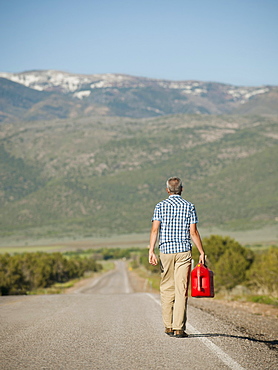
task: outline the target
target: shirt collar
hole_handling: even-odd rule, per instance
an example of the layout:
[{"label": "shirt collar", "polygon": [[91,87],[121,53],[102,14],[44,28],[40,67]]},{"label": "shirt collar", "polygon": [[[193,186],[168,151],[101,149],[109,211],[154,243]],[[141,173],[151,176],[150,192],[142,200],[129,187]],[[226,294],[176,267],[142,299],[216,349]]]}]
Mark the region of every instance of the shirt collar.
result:
[{"label": "shirt collar", "polygon": [[170,197],[168,198],[175,197],[181,197],[181,195],[177,194],[173,194],[168,196]]}]

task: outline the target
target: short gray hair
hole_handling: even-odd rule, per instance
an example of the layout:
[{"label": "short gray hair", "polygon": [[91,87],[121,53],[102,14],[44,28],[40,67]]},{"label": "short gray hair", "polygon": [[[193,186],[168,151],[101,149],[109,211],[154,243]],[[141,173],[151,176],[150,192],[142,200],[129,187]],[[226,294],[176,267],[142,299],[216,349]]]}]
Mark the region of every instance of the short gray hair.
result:
[{"label": "short gray hair", "polygon": [[175,194],[181,194],[182,188],[182,182],[180,178],[176,177],[171,177],[167,180],[166,185],[168,190],[169,188],[170,193]]}]

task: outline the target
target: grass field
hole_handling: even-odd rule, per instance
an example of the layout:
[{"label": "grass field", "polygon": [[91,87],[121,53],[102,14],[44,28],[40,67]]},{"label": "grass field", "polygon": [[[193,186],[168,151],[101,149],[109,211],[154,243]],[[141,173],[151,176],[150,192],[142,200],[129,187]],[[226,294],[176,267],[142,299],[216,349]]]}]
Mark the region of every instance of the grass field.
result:
[{"label": "grass field", "polygon": [[[15,238],[2,238],[0,241],[0,253],[13,253],[34,252],[38,251],[49,252],[59,251],[61,252],[80,249],[101,248],[146,248],[149,243],[149,236],[148,232],[143,234],[135,234],[117,235],[106,237],[94,237],[83,239],[76,237],[76,239],[46,239],[36,240],[30,239],[22,241]],[[200,231],[201,237],[207,237],[213,234],[215,235],[228,236],[236,240],[243,245],[250,247],[255,250],[257,249],[261,249],[278,244],[278,231],[277,227],[271,226],[267,226],[261,229],[246,231],[231,231],[214,228],[205,229],[200,227]]]},{"label": "grass field", "polygon": [[207,237],[211,235],[215,235],[228,236],[236,240],[244,246],[249,246],[253,249],[260,247],[267,247],[271,245],[278,245],[278,222],[276,226],[270,225],[272,226],[264,226],[263,228],[254,230],[234,231],[228,230],[224,230],[214,227],[215,228],[204,229],[200,228],[200,232],[202,237]]},{"label": "grass field", "polygon": [[0,247],[0,253],[2,254],[7,253],[11,254],[22,253],[29,252],[27,253],[36,252],[53,252],[62,251],[60,250],[64,248],[64,246],[58,246],[60,245],[55,246],[51,245],[52,246],[42,246],[38,245],[40,246],[25,246],[7,247]]},{"label": "grass field", "polygon": [[46,239],[25,239],[23,243],[19,238],[1,238],[0,243],[0,253],[4,253],[9,252],[9,253],[38,251],[67,251],[80,249],[101,248],[114,248],[147,247],[148,243],[149,233],[143,234],[135,234],[117,235],[106,237],[98,237],[82,238],[74,237],[76,238]]}]

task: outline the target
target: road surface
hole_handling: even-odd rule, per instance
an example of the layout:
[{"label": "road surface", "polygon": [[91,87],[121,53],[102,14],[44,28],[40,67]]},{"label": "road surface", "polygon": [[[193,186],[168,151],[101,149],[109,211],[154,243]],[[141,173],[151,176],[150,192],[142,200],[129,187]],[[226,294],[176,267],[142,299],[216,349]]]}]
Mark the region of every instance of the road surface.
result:
[{"label": "road surface", "polygon": [[190,338],[172,338],[165,335],[161,319],[161,308],[158,294],[132,292],[124,262],[118,261],[116,269],[94,280],[88,285],[68,295],[20,296],[0,297],[0,369],[129,369],[208,369],[278,369],[278,362],[274,351],[267,347],[263,341],[253,340],[244,336],[230,325],[199,309],[189,306],[187,331]]}]

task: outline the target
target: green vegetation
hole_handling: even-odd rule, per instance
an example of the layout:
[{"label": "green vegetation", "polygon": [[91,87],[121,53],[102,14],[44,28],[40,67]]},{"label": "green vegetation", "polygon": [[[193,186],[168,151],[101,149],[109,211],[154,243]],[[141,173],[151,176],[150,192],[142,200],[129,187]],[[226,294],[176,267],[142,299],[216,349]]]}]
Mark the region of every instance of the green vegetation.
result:
[{"label": "green vegetation", "polygon": [[269,296],[261,295],[249,295],[246,297],[247,301],[248,301],[256,303],[268,304],[271,305],[278,306],[278,299]]},{"label": "green vegetation", "polygon": [[248,272],[248,277],[250,284],[263,294],[270,294],[277,297],[278,295],[278,248],[272,247],[266,252],[256,254],[256,258],[252,266]]},{"label": "green vegetation", "polygon": [[[120,259],[126,259],[131,269],[144,278],[153,289],[159,290],[160,274],[160,265],[153,266],[148,263],[148,248],[100,248],[70,251],[62,253],[47,253],[41,252],[16,254],[12,256],[8,254],[0,255],[0,295],[15,294],[55,294],[60,293],[71,286],[81,278],[90,276],[91,272],[102,271],[113,268],[113,260]],[[254,252],[249,248],[244,247],[232,238],[213,235],[203,239],[204,246],[207,256],[207,265],[214,271],[215,291],[219,296],[228,293],[232,299],[237,299],[276,305],[278,304],[278,248],[273,246],[269,248]],[[193,258],[196,264],[199,257],[197,249],[193,246]]]},{"label": "green vegetation", "polygon": [[0,187],[3,192],[4,190],[4,195],[0,196],[0,205],[2,206],[6,204],[6,202],[19,200],[32,193],[38,189],[42,186],[42,182],[40,179],[40,170],[32,166],[26,164],[22,158],[16,158],[8,153],[0,143],[0,174],[1,172]]},{"label": "green vegetation", "polygon": [[153,289],[157,291],[159,291],[160,287],[160,266],[159,264],[155,266],[149,264],[148,259],[148,249],[141,249],[139,254],[133,256],[132,260],[130,264],[130,268],[135,271],[138,275],[146,279],[147,282],[149,286]]},{"label": "green vegetation", "polygon": [[57,245],[50,246],[46,246],[40,245],[42,246],[31,246],[7,247],[1,247],[0,250],[0,254],[6,254],[4,253],[13,254],[23,253],[30,252],[28,253],[37,252],[55,252],[61,249],[63,249],[66,247]]},{"label": "green vegetation", "polygon": [[[96,276],[96,274],[102,274],[108,271],[113,270],[115,266],[113,262],[103,261],[98,261],[98,267],[97,271],[86,271],[83,276],[79,276],[81,277],[75,279],[71,279],[65,282],[61,283],[55,283],[49,287],[47,288],[43,288],[31,289],[33,290],[27,292],[28,295],[54,294],[61,294],[66,293],[68,289],[73,287],[79,282],[85,279],[91,278]],[[85,255],[91,258],[92,257],[87,254]],[[76,254],[80,257],[80,253]],[[72,257],[77,255],[73,254]]]},{"label": "green vegetation", "polygon": [[97,248],[95,249],[91,249],[71,251],[65,252],[64,255],[70,257],[84,257],[89,256],[95,259],[96,260],[102,260],[106,261],[125,258],[128,259],[132,258],[132,254],[140,252],[141,248]]},{"label": "green vegetation", "polygon": [[164,189],[166,179],[173,174],[180,176],[184,182],[184,197],[196,204],[202,227],[216,227],[234,230],[247,230],[275,224],[277,194],[277,161],[273,160],[277,155],[276,135],[277,117],[261,117],[176,115],[171,116],[140,120],[116,117],[88,118],[69,120],[41,121],[7,125],[0,141],[1,164],[0,199],[2,210],[0,217],[0,237],[11,237],[20,235],[36,238],[58,238],[62,236],[102,235],[140,233],[149,230],[151,216],[155,204],[166,196]]},{"label": "green vegetation", "polygon": [[[246,287],[248,292],[247,298],[252,301],[266,303],[272,303],[277,302],[278,294],[278,248],[274,246],[264,250],[254,252],[250,249],[242,246],[232,238],[213,235],[208,238],[204,238],[203,242],[206,253],[208,257],[207,260],[208,267],[212,269],[214,273],[215,287],[216,292],[226,291],[230,292],[237,286],[242,285]],[[193,247],[193,258],[198,262],[198,251]]]},{"label": "green vegetation", "polygon": [[[243,294],[247,300],[255,302],[278,305],[278,248],[274,246],[262,251],[254,253],[250,248],[243,247],[236,241],[229,237],[222,237],[217,235],[213,235],[207,238],[203,238],[204,246],[207,256],[207,265],[214,273],[215,293],[228,293],[234,298],[242,299]],[[132,254],[130,267],[141,276],[145,276],[155,289],[159,290],[159,284],[160,266],[151,266],[148,262],[148,249],[139,249]],[[233,289],[239,286],[244,286],[244,292],[241,296],[237,296],[237,293],[233,294]],[[199,256],[197,249],[193,246],[193,260],[198,262]]]},{"label": "green vegetation", "polygon": [[82,277],[80,278],[72,279],[66,282],[62,283],[55,283],[50,286],[51,287],[43,288],[39,288],[31,289],[33,290],[27,292],[28,295],[35,295],[54,294],[61,294],[65,292],[68,289],[74,286]]},{"label": "green vegetation", "polygon": [[[229,237],[224,237],[213,235],[203,239],[203,243],[206,254],[208,256],[207,261],[207,265],[215,273],[215,290],[219,291],[223,289],[231,290],[238,285],[245,283],[247,278],[247,272],[250,268],[254,260],[254,253],[249,249],[242,246],[236,241]],[[198,253],[195,247],[193,250],[193,259],[198,262]]]},{"label": "green vegetation", "polygon": [[[259,252],[254,252],[249,248],[244,247],[234,239],[217,235],[213,235],[203,239],[203,242],[207,257],[207,265],[214,272],[215,292],[232,292],[235,287],[242,285],[248,293],[245,298],[251,301],[272,304],[276,304],[278,296],[278,248],[274,246]],[[160,265],[154,266],[150,265],[148,261],[148,248],[129,248],[125,249],[115,248],[104,248],[106,249],[92,250],[85,251],[86,254],[94,253],[94,258],[112,259],[127,258],[130,262],[130,267],[141,276],[143,276],[150,282],[154,289],[159,289],[160,269]],[[195,262],[198,262],[199,254],[196,247],[193,247],[192,256]],[[84,254],[84,251],[79,252]]]},{"label": "green vegetation", "polygon": [[8,254],[0,255],[0,295],[11,295],[26,294],[31,291],[41,288],[47,288],[56,283],[64,283],[72,279],[84,276],[85,271],[98,271],[103,267],[94,260],[95,259],[78,257],[72,258],[67,258],[60,253],[48,253],[39,252],[35,253],[25,253],[12,256]]}]

